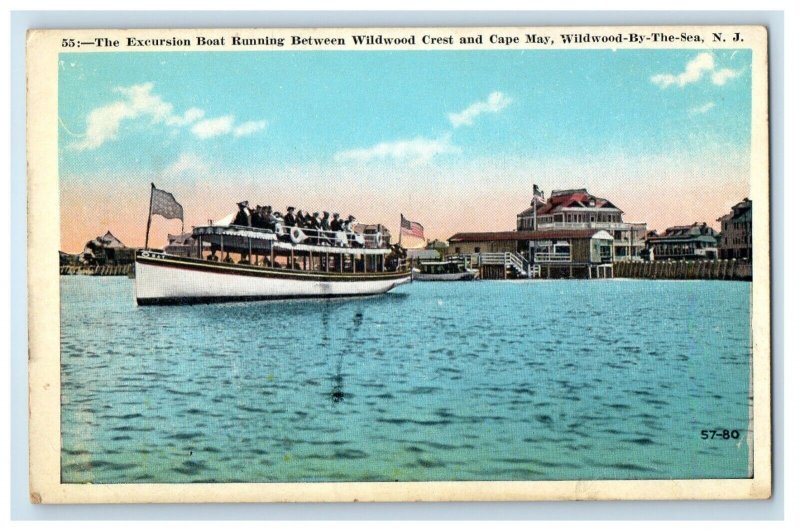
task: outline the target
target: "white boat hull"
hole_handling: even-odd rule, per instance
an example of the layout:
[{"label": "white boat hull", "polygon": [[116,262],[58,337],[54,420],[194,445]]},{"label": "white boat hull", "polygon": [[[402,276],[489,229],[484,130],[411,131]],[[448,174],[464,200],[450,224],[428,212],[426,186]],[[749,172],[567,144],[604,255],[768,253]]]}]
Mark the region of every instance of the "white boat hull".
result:
[{"label": "white boat hull", "polygon": [[153,253],[146,253],[136,258],[136,298],[139,305],[168,304],[187,304],[257,300],[305,298],[354,297],[381,294],[410,281],[410,272],[376,273],[333,273],[294,271],[285,269],[227,264],[175,257]]},{"label": "white boat hull", "polygon": [[455,281],[474,280],[477,275],[477,271],[470,271],[454,273],[431,274],[427,273],[418,272],[414,271],[412,279],[422,281]]}]

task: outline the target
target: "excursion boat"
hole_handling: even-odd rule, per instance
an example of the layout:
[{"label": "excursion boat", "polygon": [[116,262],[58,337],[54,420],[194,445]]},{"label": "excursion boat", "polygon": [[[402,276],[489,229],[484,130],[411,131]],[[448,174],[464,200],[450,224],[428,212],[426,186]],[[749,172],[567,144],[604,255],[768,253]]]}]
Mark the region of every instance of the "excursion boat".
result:
[{"label": "excursion boat", "polygon": [[[400,285],[411,281],[411,272],[397,246],[390,247],[379,230],[373,234],[339,231],[330,231],[277,225],[273,230],[224,223],[193,227],[192,234],[196,247],[187,257],[148,249],[138,251],[135,258],[135,294],[138,305],[190,304],[280,299],[370,296],[385,293]],[[238,256],[236,263],[231,255]]]},{"label": "excursion boat", "polygon": [[468,268],[465,263],[453,261],[441,262],[443,261],[428,261],[419,263],[418,267],[413,269],[413,279],[423,281],[455,281],[474,280],[478,274],[478,270]]}]

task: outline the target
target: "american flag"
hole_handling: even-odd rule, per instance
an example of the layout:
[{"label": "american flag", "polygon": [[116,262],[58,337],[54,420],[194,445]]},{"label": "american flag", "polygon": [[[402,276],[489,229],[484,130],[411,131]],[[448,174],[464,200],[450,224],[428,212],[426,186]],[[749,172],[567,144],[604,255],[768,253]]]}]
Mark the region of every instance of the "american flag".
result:
[{"label": "american flag", "polygon": [[150,215],[160,215],[167,219],[179,219],[183,222],[183,208],[175,199],[171,193],[156,188],[152,184],[151,208]]},{"label": "american flag", "polygon": [[407,219],[401,214],[401,222],[400,226],[402,234],[405,234],[424,239],[424,229],[422,225],[416,222],[411,221]]}]

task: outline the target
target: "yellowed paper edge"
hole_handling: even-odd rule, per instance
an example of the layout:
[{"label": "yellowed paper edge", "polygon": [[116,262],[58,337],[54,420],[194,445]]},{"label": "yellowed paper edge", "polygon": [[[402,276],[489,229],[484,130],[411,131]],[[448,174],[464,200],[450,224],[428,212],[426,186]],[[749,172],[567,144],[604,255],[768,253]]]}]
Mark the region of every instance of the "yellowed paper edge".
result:
[{"label": "yellowed paper edge", "polygon": [[[752,114],[751,193],[753,201],[753,287],[752,291],[753,391],[753,478],[732,480],[560,481],[351,483],[192,484],[120,484],[92,485],[60,484],[60,345],[58,248],[60,238],[58,225],[51,223],[59,206],[57,131],[58,101],[58,55],[62,38],[90,39],[100,35],[121,39],[132,30],[30,30],[27,41],[27,92],[29,373],[30,500],[34,503],[161,503],[194,502],[315,502],[583,500],[747,499],[761,499],[771,497],[771,395],[769,185],[768,69],[766,28],[754,26],[668,27],[671,32],[685,31],[710,35],[712,31],[740,31],[746,42],[725,47],[752,48]],[[506,34],[520,35],[529,32],[554,35],[565,28],[412,28],[375,30],[384,35],[421,35]],[[172,36],[192,38],[199,33],[209,36],[263,34],[264,30],[149,30],[135,30],[141,38]],[[269,30],[270,35],[350,36],[352,29],[313,29]],[[609,33],[654,30],[658,27],[569,27],[570,32]],[[572,49],[609,48],[643,48],[642,44],[578,45]],[[667,45],[651,45],[647,48],[713,48],[685,42]],[[400,46],[392,49],[444,49],[440,46]],[[503,45],[484,45],[479,49],[509,49]],[[153,47],[145,51],[172,51],[176,49]],[[320,46],[308,49],[350,49],[338,47]],[[231,50],[230,45],[215,51]],[[560,49],[560,44],[546,49]]]}]

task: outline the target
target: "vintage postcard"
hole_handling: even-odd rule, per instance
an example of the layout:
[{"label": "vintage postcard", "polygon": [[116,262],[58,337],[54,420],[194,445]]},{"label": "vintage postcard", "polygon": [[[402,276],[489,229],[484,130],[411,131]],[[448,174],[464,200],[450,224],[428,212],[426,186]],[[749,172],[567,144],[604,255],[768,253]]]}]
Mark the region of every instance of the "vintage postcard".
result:
[{"label": "vintage postcard", "polygon": [[34,503],[706,499],[766,498],[771,495],[768,68],[766,28],[753,26],[645,27],[113,30],[32,30],[27,45],[30,380],[30,497]]}]

